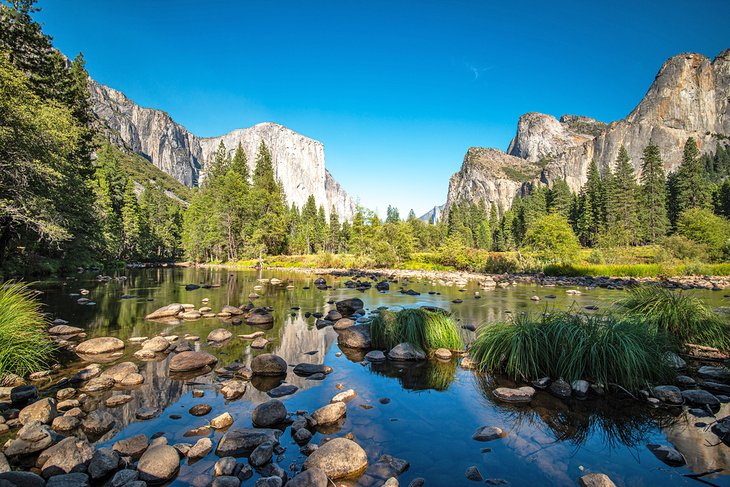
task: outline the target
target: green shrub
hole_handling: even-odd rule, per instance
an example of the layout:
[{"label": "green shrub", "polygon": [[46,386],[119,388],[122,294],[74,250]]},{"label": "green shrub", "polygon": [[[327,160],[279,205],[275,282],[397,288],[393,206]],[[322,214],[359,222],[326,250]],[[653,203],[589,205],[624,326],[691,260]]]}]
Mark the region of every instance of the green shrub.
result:
[{"label": "green shrub", "polygon": [[601,249],[596,248],[591,251],[586,261],[591,264],[605,264],[606,260]]},{"label": "green shrub", "polygon": [[696,242],[682,235],[674,235],[661,239],[659,243],[662,250],[666,251],[672,258],[680,260],[691,261],[708,261],[708,249],[706,245]]},{"label": "green shrub", "polygon": [[385,310],[374,317],[369,326],[371,340],[374,348],[389,349],[403,342],[407,342],[428,353],[440,348],[445,348],[451,350],[462,350],[463,344],[457,326],[452,318],[441,313],[417,308],[406,308],[396,312]]},{"label": "green shrub", "polygon": [[617,384],[629,390],[637,390],[647,384],[665,380],[671,377],[671,369],[664,358],[666,351],[671,350],[671,343],[664,334],[654,332],[636,320],[622,319],[609,315],[589,315],[562,313],[546,313],[539,315],[520,315],[512,322],[499,322],[483,328],[468,352],[481,370],[504,373],[515,379],[531,380],[546,376],[564,379],[569,382],[578,379],[587,379],[604,385]]},{"label": "green shrub", "polygon": [[34,292],[23,283],[9,281],[0,284],[0,377],[10,373],[22,376],[26,374],[40,370],[46,366],[54,348],[53,344],[46,333],[47,321],[41,313],[41,306]]},{"label": "green shrub", "polygon": [[675,337],[683,343],[689,343],[724,348],[728,348],[730,344],[730,325],[697,297],[688,292],[673,290],[656,286],[641,286],[630,290],[628,296],[618,302],[619,306],[623,307],[629,315],[637,319],[654,332],[665,332]]},{"label": "green shrub", "polygon": [[580,249],[580,244],[567,219],[558,213],[552,213],[536,220],[527,230],[523,243],[526,248],[536,253],[541,260],[548,263],[565,263],[575,261]]},{"label": "green shrub", "polygon": [[677,234],[706,247],[712,259],[720,259],[727,254],[730,237],[730,221],[714,214],[711,210],[696,208],[691,208],[682,212],[677,219]]}]

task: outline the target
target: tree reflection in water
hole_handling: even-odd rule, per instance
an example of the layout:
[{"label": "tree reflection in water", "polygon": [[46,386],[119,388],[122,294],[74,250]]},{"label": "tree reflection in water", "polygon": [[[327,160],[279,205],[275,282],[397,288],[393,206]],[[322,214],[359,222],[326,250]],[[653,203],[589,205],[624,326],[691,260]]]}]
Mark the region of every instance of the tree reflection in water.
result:
[{"label": "tree reflection in water", "polygon": [[[486,374],[474,373],[474,381],[478,390],[492,408],[503,413],[518,428],[527,425],[543,429],[544,424],[558,442],[567,441],[572,443],[577,447],[584,445],[589,439],[600,439],[605,446],[615,448],[620,446],[635,447],[645,444],[649,435],[658,428],[668,427],[678,421],[677,416],[672,415],[672,410],[656,409],[640,404],[634,399],[614,396],[592,399],[563,401],[546,392],[538,391],[530,404],[511,404],[500,402],[494,398],[493,392],[496,387],[514,387],[515,384]],[[682,409],[677,409],[674,413],[679,414]]]},{"label": "tree reflection in water", "polygon": [[427,361],[405,362],[395,362],[389,361],[381,363],[375,363],[371,364],[371,371],[376,374],[387,377],[396,378],[404,389],[411,390],[426,390],[431,389],[439,391],[443,391],[447,389],[454,380],[458,366],[457,361],[453,360],[446,362],[432,360]]}]

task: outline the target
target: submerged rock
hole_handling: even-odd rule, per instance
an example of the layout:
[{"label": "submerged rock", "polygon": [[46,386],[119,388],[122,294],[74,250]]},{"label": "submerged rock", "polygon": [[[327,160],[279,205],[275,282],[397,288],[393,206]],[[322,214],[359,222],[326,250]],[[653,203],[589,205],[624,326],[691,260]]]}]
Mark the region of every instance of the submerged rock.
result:
[{"label": "submerged rock", "polygon": [[124,349],[125,345],[123,341],[114,337],[100,337],[87,340],[76,346],[75,350],[76,354],[89,355],[105,354]]},{"label": "submerged rock", "polygon": [[272,400],[266,402],[258,405],[254,410],[252,414],[252,421],[255,426],[265,428],[281,424],[286,419],[287,413],[286,408],[282,402],[273,398]]},{"label": "submerged rock", "polygon": [[253,375],[266,376],[275,376],[286,375],[287,371],[287,364],[285,360],[277,355],[273,354],[260,354],[253,358],[251,364],[251,368]]},{"label": "submerged rock", "polygon": [[324,425],[334,423],[346,415],[347,408],[345,402],[333,402],[318,409],[312,413],[312,418],[316,421],[317,425]]},{"label": "submerged rock", "polygon": [[360,324],[337,331],[338,335],[338,344],[347,348],[360,349],[367,349],[371,348],[371,342],[368,328],[364,325]]},{"label": "submerged rock", "polygon": [[336,304],[337,311],[344,317],[348,317],[353,315],[358,311],[364,309],[364,304],[362,300],[358,298],[352,298],[339,301]]},{"label": "submerged rock", "polygon": [[657,458],[666,464],[674,467],[686,465],[686,461],[684,457],[679,451],[672,447],[664,445],[650,444],[646,446]]},{"label": "submerged rock", "polygon": [[529,386],[526,386],[514,389],[500,387],[493,391],[495,397],[501,401],[511,403],[525,403],[530,402],[535,394],[535,389]]},{"label": "submerged rock", "polygon": [[178,303],[174,303],[160,308],[145,316],[144,319],[149,320],[171,318],[184,311],[184,306]]},{"label": "submerged rock", "polygon": [[615,485],[607,475],[600,473],[593,473],[580,477],[578,482],[581,487],[615,487]]},{"label": "submerged rock", "polygon": [[278,444],[278,439],[282,432],[280,430],[263,428],[245,428],[243,429],[232,429],[227,431],[220,440],[216,449],[216,454],[221,457],[225,457],[230,456],[234,457],[249,454],[258,446],[266,441]]},{"label": "submerged rock", "polygon": [[201,369],[208,366],[214,366],[218,361],[216,357],[206,352],[184,351],[175,355],[170,359],[169,366],[170,372],[187,372]]},{"label": "submerged rock", "polygon": [[388,358],[392,360],[401,360],[405,361],[418,360],[425,360],[426,356],[424,352],[410,343],[405,342],[397,345],[388,352]]},{"label": "submerged rock", "polygon": [[492,426],[484,426],[480,428],[473,434],[472,439],[483,442],[496,440],[505,437],[506,435],[502,429],[498,427]]}]

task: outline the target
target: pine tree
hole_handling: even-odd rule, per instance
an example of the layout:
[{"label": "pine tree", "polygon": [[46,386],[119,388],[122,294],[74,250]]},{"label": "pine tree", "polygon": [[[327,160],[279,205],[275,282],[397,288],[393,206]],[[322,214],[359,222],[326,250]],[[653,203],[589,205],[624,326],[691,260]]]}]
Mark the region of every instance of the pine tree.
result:
[{"label": "pine tree", "polygon": [[582,244],[590,247],[596,243],[600,231],[603,226],[603,217],[605,213],[603,209],[604,194],[599,171],[595,160],[592,160],[589,166],[587,176],[587,180],[583,187],[579,196],[578,209],[576,224],[578,236]]},{"label": "pine tree", "polygon": [[143,234],[143,223],[142,216],[135,189],[134,182],[130,179],[128,179],[125,187],[123,205],[121,210],[122,228],[122,257],[127,258],[138,258],[140,253],[141,241]]},{"label": "pine tree", "polygon": [[239,174],[242,178],[247,187],[250,183],[250,175],[246,155],[244,151],[240,142],[239,143],[230,164],[230,170],[232,170]]},{"label": "pine tree", "polygon": [[670,208],[670,219],[674,226],[680,213],[688,208],[710,208],[712,203],[710,187],[703,161],[700,157],[700,153],[694,138],[690,137],[685,144],[682,161],[674,176],[671,180],[670,191],[672,204]]},{"label": "pine tree", "polygon": [[624,245],[637,243],[638,211],[638,206],[637,202],[638,190],[635,173],[628,154],[624,146],[621,146],[616,162],[614,175],[607,191],[606,232],[610,241],[617,244]]},{"label": "pine tree", "polygon": [[666,202],[666,183],[663,162],[657,145],[650,144],[643,151],[641,175],[640,202],[642,207],[640,224],[643,241],[652,243],[667,233],[668,227],[668,222]]},{"label": "pine tree", "polygon": [[333,204],[330,211],[329,226],[329,235],[328,250],[334,253],[340,252],[340,233],[341,229],[338,215],[336,209]]},{"label": "pine tree", "polygon": [[386,223],[396,223],[400,221],[400,218],[398,209],[389,205],[388,206],[387,210]]},{"label": "pine tree", "polygon": [[226,147],[222,139],[221,140],[212,160],[208,165],[204,182],[204,184],[211,185],[215,179],[223,175],[227,170],[230,160]]},{"label": "pine tree", "polygon": [[557,180],[550,189],[547,196],[547,208],[549,213],[557,213],[567,218],[570,216],[571,209],[573,205],[573,194],[565,180]]}]

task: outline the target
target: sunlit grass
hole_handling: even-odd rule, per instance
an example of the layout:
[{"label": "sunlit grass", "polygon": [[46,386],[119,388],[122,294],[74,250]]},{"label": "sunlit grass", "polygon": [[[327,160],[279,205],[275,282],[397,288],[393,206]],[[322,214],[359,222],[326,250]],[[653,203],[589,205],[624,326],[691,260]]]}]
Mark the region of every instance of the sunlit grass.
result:
[{"label": "sunlit grass", "polygon": [[483,327],[468,353],[481,370],[507,374],[514,379],[531,380],[546,376],[556,379],[562,378],[568,381],[583,379],[606,385],[617,384],[629,390],[637,390],[647,384],[669,378],[671,371],[664,358],[666,351],[672,350],[672,343],[663,333],[652,330],[635,320],[606,315],[585,315],[559,312],[554,314],[546,313],[539,315],[519,315],[514,321],[496,323]]},{"label": "sunlit grass", "polygon": [[392,348],[400,343],[407,342],[428,353],[440,348],[445,348],[451,350],[462,350],[463,344],[457,326],[452,318],[441,313],[429,311],[418,308],[408,308],[395,312],[386,310],[376,315],[370,323],[370,334],[372,343],[375,348],[388,349]]},{"label": "sunlit grass", "polygon": [[28,373],[40,370],[46,366],[54,348],[53,344],[46,334],[48,323],[41,313],[41,306],[33,291],[28,288],[26,284],[12,281],[0,284],[0,377],[10,373],[22,376]]}]

